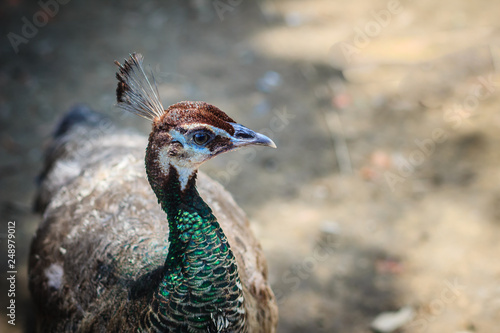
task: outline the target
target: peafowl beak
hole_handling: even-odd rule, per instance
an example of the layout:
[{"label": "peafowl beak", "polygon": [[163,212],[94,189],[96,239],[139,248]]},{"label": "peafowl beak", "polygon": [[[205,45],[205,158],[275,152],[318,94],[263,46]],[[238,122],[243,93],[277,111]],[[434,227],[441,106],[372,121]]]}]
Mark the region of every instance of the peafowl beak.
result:
[{"label": "peafowl beak", "polygon": [[235,131],[231,139],[232,146],[231,150],[234,149],[246,146],[255,145],[267,146],[273,148],[277,148],[276,144],[268,137],[264,135],[251,130],[245,126],[235,123],[231,123]]}]

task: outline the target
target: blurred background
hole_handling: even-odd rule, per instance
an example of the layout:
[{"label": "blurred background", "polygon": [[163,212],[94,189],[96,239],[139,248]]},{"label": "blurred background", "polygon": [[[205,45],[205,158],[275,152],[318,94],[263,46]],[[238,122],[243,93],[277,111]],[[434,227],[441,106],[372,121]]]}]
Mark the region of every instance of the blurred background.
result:
[{"label": "blurred background", "polygon": [[[499,3],[490,1],[454,1],[360,0],[351,2],[326,0],[262,0],[118,1],[46,0],[38,1],[6,0],[0,6],[0,259],[0,332],[31,332],[35,321],[27,287],[27,258],[30,240],[41,218],[32,212],[32,203],[45,148],[61,115],[75,104],[83,103],[110,116],[117,125],[148,134],[150,123],[115,109],[115,60],[121,61],[132,52],[142,53],[159,86],[164,106],[183,100],[203,100],[219,107],[240,123],[271,136],[280,148],[228,154],[205,165],[202,170],[225,185],[248,215],[267,255],[271,282],[279,302],[280,316],[279,332],[420,332],[497,332],[500,319],[500,167],[500,42]],[[16,326],[7,325],[7,221],[16,220]]]}]

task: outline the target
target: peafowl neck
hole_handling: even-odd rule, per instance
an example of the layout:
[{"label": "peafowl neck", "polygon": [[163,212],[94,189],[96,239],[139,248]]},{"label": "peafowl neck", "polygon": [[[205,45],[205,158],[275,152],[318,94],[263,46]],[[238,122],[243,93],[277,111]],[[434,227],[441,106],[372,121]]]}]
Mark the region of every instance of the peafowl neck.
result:
[{"label": "peafowl neck", "polygon": [[[167,173],[160,171],[157,157],[150,156],[146,160],[148,178],[162,208],[167,215],[169,227],[169,248],[163,271],[163,277],[153,298],[153,302],[145,314],[143,324],[150,329],[153,325],[162,331],[183,332],[245,332],[245,313],[243,293],[235,258],[231,250],[226,237],[210,208],[200,196],[196,188],[196,171],[191,174],[188,181],[183,180],[176,167],[170,165]],[[148,155],[157,155],[148,151]]]}]

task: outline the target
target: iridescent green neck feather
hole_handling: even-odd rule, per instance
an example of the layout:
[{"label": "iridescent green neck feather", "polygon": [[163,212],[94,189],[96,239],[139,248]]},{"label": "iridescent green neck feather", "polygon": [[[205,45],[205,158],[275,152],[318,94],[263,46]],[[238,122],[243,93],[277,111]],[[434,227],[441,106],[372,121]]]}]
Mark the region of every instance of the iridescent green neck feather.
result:
[{"label": "iridescent green neck feather", "polygon": [[143,316],[143,325],[148,329],[155,327],[161,331],[176,332],[245,332],[245,314],[244,299],[235,258],[224,234],[210,208],[198,194],[195,184],[196,178],[195,173],[189,180],[186,188],[182,191],[177,170],[171,166],[166,176],[158,177],[157,170],[153,165],[149,165],[148,161],[155,163],[154,159],[147,159],[148,178],[159,201],[168,218],[170,247],[163,271],[163,277],[158,287],[152,303]]}]

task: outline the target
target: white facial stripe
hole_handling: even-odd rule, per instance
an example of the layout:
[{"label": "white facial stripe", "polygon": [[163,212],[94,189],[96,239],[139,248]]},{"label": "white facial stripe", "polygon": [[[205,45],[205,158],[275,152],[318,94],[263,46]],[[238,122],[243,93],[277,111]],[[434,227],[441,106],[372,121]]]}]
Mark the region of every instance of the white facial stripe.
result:
[{"label": "white facial stripe", "polygon": [[[167,176],[171,165],[175,168],[179,175],[179,180],[182,192],[185,189],[189,180],[203,162],[207,160],[212,153],[206,146],[199,146],[190,141],[187,140],[185,136],[176,130],[169,131],[172,141],[178,141],[182,146],[182,153],[178,156],[171,156],[169,153],[169,147],[167,146],[161,148],[158,155],[158,162],[163,174]],[[181,126],[183,129],[188,130],[205,128],[211,130],[216,136],[227,137],[231,136],[225,131],[216,127],[199,123],[194,123]]]},{"label": "white facial stripe", "polygon": [[[223,137],[232,137],[226,131],[217,127],[210,125],[199,123],[189,123],[191,124],[182,125],[181,127],[186,130],[188,131],[194,129],[201,129],[205,128],[211,130],[215,135]],[[176,131],[171,131],[174,132]]]},{"label": "white facial stripe", "polygon": [[161,169],[164,175],[167,176],[171,165],[176,169],[179,175],[179,180],[182,192],[184,191],[189,180],[196,170],[192,165],[186,166],[190,163],[188,163],[184,166],[178,164],[180,163],[175,163],[179,160],[173,159],[169,156],[167,147],[165,147],[160,150],[158,157],[158,161]]},{"label": "white facial stripe", "polygon": [[229,133],[224,130],[217,127],[211,126],[210,126],[212,130],[215,134],[215,135],[223,137],[231,138],[231,135]]},{"label": "white facial stripe", "polygon": [[184,191],[189,180],[195,171],[196,170],[194,170],[190,168],[186,168],[178,167],[174,165],[179,175],[179,179],[181,190],[182,191]]},{"label": "white facial stripe", "polygon": [[158,161],[160,165],[160,168],[165,176],[169,175],[168,174],[170,164],[170,160],[168,156],[168,149],[165,147],[163,147],[159,152],[158,157]]},{"label": "white facial stripe", "polygon": [[179,126],[186,130],[189,130],[197,128],[209,128],[213,127],[205,124],[199,123],[189,123],[191,124],[186,124]]}]

